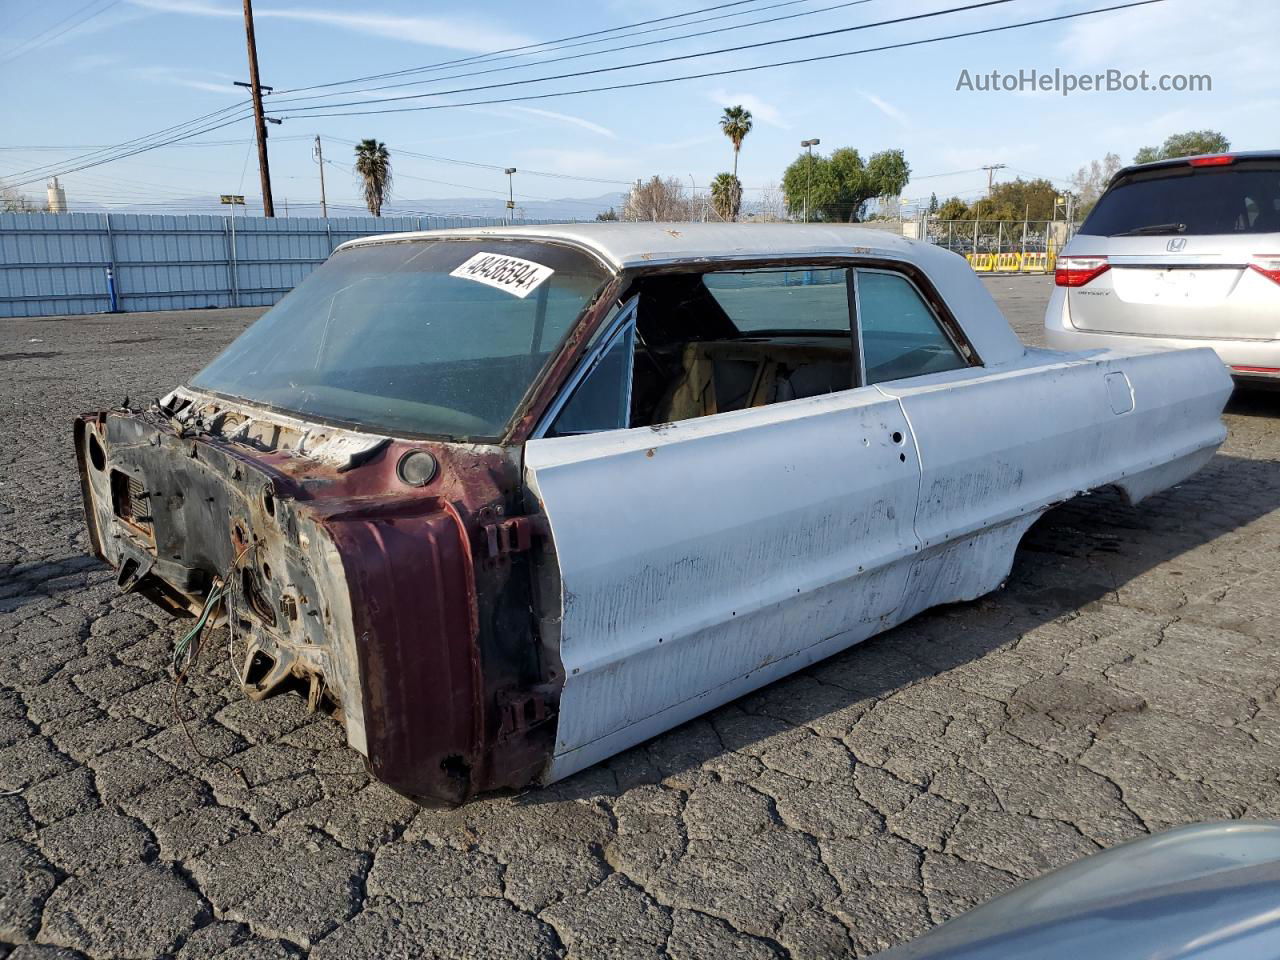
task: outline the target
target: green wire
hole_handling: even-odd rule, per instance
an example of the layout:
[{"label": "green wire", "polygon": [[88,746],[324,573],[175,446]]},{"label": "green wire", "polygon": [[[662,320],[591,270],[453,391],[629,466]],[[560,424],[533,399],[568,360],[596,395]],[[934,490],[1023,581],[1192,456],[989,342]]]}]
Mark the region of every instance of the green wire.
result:
[{"label": "green wire", "polygon": [[175,672],[181,673],[187,664],[183,662],[187,655],[192,643],[203,631],[215,606],[228,592],[225,585],[213,588],[206,599],[196,623],[175,646],[172,662]]}]

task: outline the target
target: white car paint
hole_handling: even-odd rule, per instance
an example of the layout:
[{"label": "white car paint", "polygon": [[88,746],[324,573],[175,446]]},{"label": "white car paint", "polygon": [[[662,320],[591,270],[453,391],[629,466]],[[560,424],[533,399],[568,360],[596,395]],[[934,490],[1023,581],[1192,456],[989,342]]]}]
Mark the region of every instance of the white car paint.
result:
[{"label": "white car paint", "polygon": [[552,611],[565,673],[554,756],[543,781],[557,780],[895,625],[934,605],[972,599],[999,587],[1008,575],[1020,537],[1049,507],[1098,487],[1115,484],[1134,502],[1184,479],[1207,461],[1226,436],[1220,416],[1232,383],[1213,351],[1071,353],[1024,349],[964,260],[938,249],[891,237],[870,256],[905,260],[921,268],[951,309],[985,363],[980,366],[664,425],[531,440],[525,445],[526,482],[549,522],[560,579],[559,609]]},{"label": "white car paint", "polygon": [[[973,599],[1001,586],[1023,533],[1048,507],[1100,486],[1118,483],[1134,502],[1183,479],[1205,463],[1226,436],[1218,415],[1231,385],[1212,351],[1168,355],[1076,357],[1044,351],[1002,371],[932,375],[929,383],[898,382],[671,425],[529,442],[525,463],[550,522],[562,580],[561,657],[566,672],[555,757],[545,780],[558,780],[693,717],[881,632],[936,604]],[[1106,379],[1118,372],[1134,383],[1135,406],[1116,413]],[[1189,392],[1170,381],[1173,366],[1178,380],[1199,385]]]},{"label": "white car paint", "polygon": [[[1209,335],[1209,331],[1202,331],[1197,335],[1172,336],[1155,334],[1115,333],[1079,329],[1072,322],[1067,289],[1054,286],[1046,311],[1045,322],[1045,342],[1054,349],[1072,351],[1109,349],[1124,352],[1136,350],[1176,350],[1206,347],[1214,350],[1224,364],[1231,367],[1280,368],[1280,328],[1274,331],[1274,336],[1253,339],[1235,338]],[[1251,278],[1249,282],[1268,283],[1261,277]]]}]

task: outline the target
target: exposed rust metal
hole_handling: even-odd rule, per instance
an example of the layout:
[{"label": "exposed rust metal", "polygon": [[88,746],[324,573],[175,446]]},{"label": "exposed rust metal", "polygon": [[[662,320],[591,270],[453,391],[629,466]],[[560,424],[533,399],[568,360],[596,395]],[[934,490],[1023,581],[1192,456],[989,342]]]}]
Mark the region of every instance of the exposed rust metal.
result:
[{"label": "exposed rust metal", "polygon": [[[230,571],[236,586],[225,621],[246,650],[239,668],[246,694],[258,699],[291,682],[304,686],[311,706],[326,700],[345,712],[350,736],[380,780],[424,802],[452,804],[489,789],[524,786],[536,775],[548,752],[557,663],[543,663],[530,612],[529,554],[538,525],[521,515],[518,449],[424,441],[387,441],[355,468],[344,469],[235,432],[244,425],[234,403],[198,424],[180,424],[163,411],[87,413],[76,421],[75,440],[93,551],[131,576],[130,586],[173,612],[196,612],[214,577]],[[104,473],[91,461],[90,441],[106,450],[106,469],[149,484],[154,540],[120,514],[117,501],[100,496]],[[409,450],[425,450],[440,464],[437,474],[423,489],[399,481],[394,466]],[[513,735],[507,693],[542,687],[535,718]],[[344,642],[354,655],[354,676],[340,676]],[[359,697],[360,732],[352,733],[353,697]],[[285,432],[276,426],[269,430],[277,444]]]}]

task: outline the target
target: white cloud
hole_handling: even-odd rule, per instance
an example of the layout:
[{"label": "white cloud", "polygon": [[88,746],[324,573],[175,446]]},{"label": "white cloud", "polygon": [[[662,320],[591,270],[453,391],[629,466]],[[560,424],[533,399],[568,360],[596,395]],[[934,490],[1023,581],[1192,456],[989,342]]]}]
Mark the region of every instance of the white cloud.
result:
[{"label": "white cloud", "polygon": [[[497,49],[523,45],[532,42],[525,36],[488,26],[480,22],[453,18],[408,16],[370,12],[339,12],[331,10],[302,7],[277,8],[259,7],[254,10],[255,20],[278,19],[314,23],[422,45],[444,47],[471,52],[487,52]],[[207,2],[203,0],[129,0],[132,5],[162,12],[210,17],[237,18],[244,16],[240,8]]]},{"label": "white cloud", "polygon": [[120,58],[112,55],[98,54],[87,54],[77,58],[69,65],[68,69],[74,72],[85,72],[93,70],[97,70],[120,63]]},{"label": "white cloud", "polygon": [[237,78],[228,74],[162,66],[133,67],[131,73],[138,78],[157,83],[225,95],[235,94],[240,95],[241,91],[234,87],[233,83]]},{"label": "white cloud", "polygon": [[906,127],[911,125],[910,120],[904,112],[876,95],[865,91],[859,91],[860,95],[885,115],[899,124]]},{"label": "white cloud", "polygon": [[514,106],[510,109],[526,114],[554,120],[580,127],[610,139],[617,139],[617,134],[609,128],[577,116],[537,108]]},{"label": "white cloud", "polygon": [[783,120],[781,111],[777,107],[758,97],[749,93],[731,92],[720,87],[707,93],[707,99],[722,107],[736,105],[741,105],[751,112],[754,120],[785,130],[790,129],[790,125]]}]

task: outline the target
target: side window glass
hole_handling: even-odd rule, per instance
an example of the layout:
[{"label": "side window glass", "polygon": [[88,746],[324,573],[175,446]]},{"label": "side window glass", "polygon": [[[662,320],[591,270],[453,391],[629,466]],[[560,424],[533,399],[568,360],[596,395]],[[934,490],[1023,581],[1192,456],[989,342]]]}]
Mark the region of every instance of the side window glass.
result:
[{"label": "side window glass", "polygon": [[932,310],[907,278],[893,273],[858,270],[857,275],[858,316],[868,384],[924,375],[965,367],[966,363],[939,324]]},{"label": "side window glass", "polygon": [[572,396],[557,416],[548,435],[559,436],[622,429],[629,426],[630,399],[635,329],[634,322],[628,322],[622,329],[615,333],[610,344],[599,356],[595,364],[576,388]]},{"label": "side window glass", "polygon": [[801,332],[846,333],[850,330],[845,268],[801,268],[792,270],[718,271],[703,275],[703,284],[740,332],[745,335],[766,332]]}]

